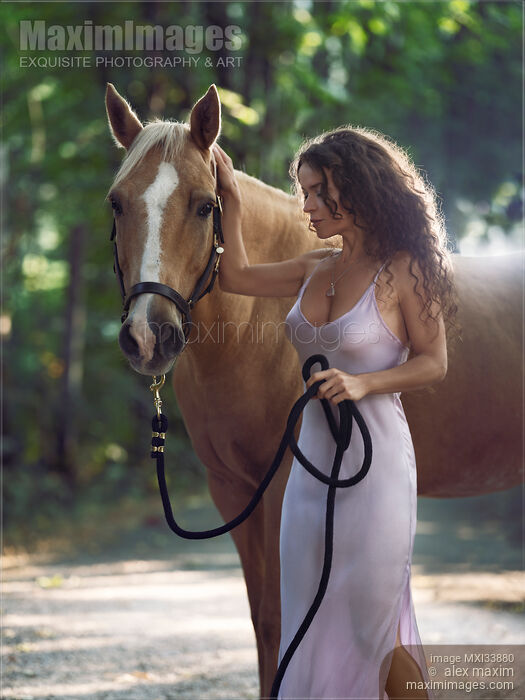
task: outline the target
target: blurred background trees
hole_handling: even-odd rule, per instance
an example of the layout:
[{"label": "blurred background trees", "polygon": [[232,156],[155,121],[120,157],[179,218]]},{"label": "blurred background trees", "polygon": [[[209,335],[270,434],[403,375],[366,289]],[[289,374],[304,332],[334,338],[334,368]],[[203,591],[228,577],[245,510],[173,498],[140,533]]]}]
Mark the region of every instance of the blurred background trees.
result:
[{"label": "blurred background trees", "polygon": [[[466,0],[403,2],[285,0],[280,2],[63,3],[3,4],[0,8],[4,41],[2,83],[4,125],[1,149],[3,300],[0,323],[4,354],[4,428],[3,453],[4,524],[9,528],[28,523],[28,533],[53,521],[58,510],[83,502],[101,504],[139,498],[156,490],[154,471],[148,456],[151,403],[146,380],[129,369],[117,346],[121,298],[112,272],[111,211],[104,198],[123,154],[114,145],[107,127],[104,103],[105,83],[111,80],[144,121],[157,117],[183,120],[212,82],[218,86],[223,109],[222,146],[230,153],[237,168],[289,192],[288,165],[303,138],[345,123],[377,128],[403,145],[440,194],[454,251],[466,254],[504,251],[520,247],[523,183],[521,130],[522,12],[519,2],[470,2]],[[240,51],[202,52],[196,67],[164,68],[95,66],[95,56],[173,56],[172,51],[22,52],[19,47],[19,21],[45,20],[48,25],[122,25],[127,19],[143,25],[238,25],[243,32]],[[204,473],[190,447],[171,392],[170,462],[176,466],[179,489],[190,491]],[[20,67],[20,56],[90,55],[91,68]],[[234,56],[239,65],[206,67],[205,58]]]}]

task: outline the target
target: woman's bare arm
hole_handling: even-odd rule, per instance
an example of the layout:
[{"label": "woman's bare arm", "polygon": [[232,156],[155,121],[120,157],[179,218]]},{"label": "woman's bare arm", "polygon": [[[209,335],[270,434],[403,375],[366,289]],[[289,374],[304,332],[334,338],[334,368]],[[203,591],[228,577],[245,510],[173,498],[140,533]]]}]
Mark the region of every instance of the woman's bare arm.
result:
[{"label": "woman's bare arm", "polygon": [[[414,277],[410,274],[409,267],[410,258],[408,254],[398,255],[394,265],[397,291],[400,305],[405,322],[414,357],[399,366],[386,370],[371,372],[359,376],[366,381],[369,394],[388,393],[415,390],[443,381],[447,372],[447,352],[444,322],[439,305],[434,301],[431,308],[433,316],[437,318],[437,323],[429,319],[423,321],[420,317],[423,302],[414,289]],[[418,279],[416,288],[423,296],[422,275],[417,263],[413,260],[413,271]]]},{"label": "woman's bare arm", "polygon": [[217,162],[219,185],[219,192],[223,201],[223,215],[222,224],[225,241],[220,263],[218,276],[219,286],[223,291],[250,296],[266,296],[289,297],[297,295],[312,260],[319,260],[326,251],[322,250],[309,251],[298,256],[281,262],[250,265],[242,237],[241,226],[241,199],[231,159],[218,145],[214,143],[213,152]]}]

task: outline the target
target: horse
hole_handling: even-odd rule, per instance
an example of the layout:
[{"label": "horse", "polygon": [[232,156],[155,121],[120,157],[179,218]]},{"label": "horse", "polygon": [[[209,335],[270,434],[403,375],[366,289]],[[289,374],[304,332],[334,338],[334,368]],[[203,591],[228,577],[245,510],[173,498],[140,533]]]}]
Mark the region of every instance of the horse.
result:
[{"label": "horse", "polygon": [[[224,520],[231,520],[249,501],[273,459],[293,403],[304,391],[298,355],[283,330],[284,320],[295,299],[236,295],[215,286],[192,308],[192,336],[185,338],[183,314],[174,302],[160,294],[142,293],[133,298],[119,334],[120,348],[134,370],[145,375],[161,375],[173,369],[172,385],[193,448],[205,467],[210,494]],[[463,329],[462,341],[450,360],[447,376],[434,392],[412,391],[402,397],[417,457],[418,495],[433,497],[455,497],[488,493],[512,487],[521,481],[521,303],[522,254],[483,258],[452,256],[458,295],[458,317]],[[193,105],[188,122],[154,120],[144,125],[126,101],[109,82],[105,99],[110,132],[118,146],[127,152],[108,194],[114,210],[119,260],[125,287],[148,281],[167,285],[187,299],[207,264],[213,244],[211,212],[217,201],[211,148],[221,131],[221,105],[215,84]],[[279,534],[282,499],[293,455],[288,448],[278,473],[250,518],[232,532],[244,574],[257,646],[261,696],[268,696],[276,670],[280,633]],[[319,248],[319,239],[309,228],[296,198],[236,169],[242,200],[242,232],[250,264],[280,261]]]}]

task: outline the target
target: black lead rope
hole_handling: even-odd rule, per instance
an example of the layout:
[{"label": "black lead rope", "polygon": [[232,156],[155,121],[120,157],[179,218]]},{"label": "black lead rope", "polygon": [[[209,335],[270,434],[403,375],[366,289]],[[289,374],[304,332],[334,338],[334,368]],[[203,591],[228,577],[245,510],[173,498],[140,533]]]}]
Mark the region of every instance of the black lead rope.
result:
[{"label": "black lead rope", "polygon": [[[317,381],[295,403],[290,412],[284,433],[270,468],[247,506],[236,518],[214,529],[201,531],[191,531],[181,528],[175,521],[166,484],[164,464],[164,447],[168,423],[167,419],[160,411],[161,403],[158,390],[162,384],[152,386],[156,391],[157,412],[152,421],[153,432],[151,457],[156,459],[157,475],[165,516],[170,529],[182,538],[195,540],[212,538],[228,532],[246,520],[256,507],[278,468],[288,445],[297,459],[310,474],[328,486],[325,528],[325,548],[323,568],[317,592],[309,610],[282,658],[270,694],[270,700],[276,700],[284,674],[294,653],[305,635],[322,601],[328,586],[333,553],[335,498],[337,488],[347,488],[361,481],[367,475],[372,459],[372,443],[366,423],[353,400],[346,399],[337,404],[339,411],[339,428],[336,424],[327,399],[320,400],[336,445],[336,451],[330,476],[325,475],[308,460],[297,445],[293,432],[300,415],[307,403],[317,392],[323,381]],[[344,453],[350,444],[353,418],[355,419],[364,443],[364,459],[360,469],[352,478],[338,479]],[[312,365],[319,362],[323,370],[329,369],[328,359],[320,353],[308,357],[302,368],[302,375],[305,382],[309,379]]]}]

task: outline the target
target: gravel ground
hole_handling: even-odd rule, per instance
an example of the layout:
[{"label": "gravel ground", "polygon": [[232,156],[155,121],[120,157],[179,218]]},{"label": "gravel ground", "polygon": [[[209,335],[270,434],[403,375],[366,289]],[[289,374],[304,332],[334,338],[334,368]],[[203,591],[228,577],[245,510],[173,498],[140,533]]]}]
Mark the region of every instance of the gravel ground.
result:
[{"label": "gravel ground", "polygon": [[256,698],[258,689],[255,646],[243,579],[234,554],[218,557],[213,563],[214,571],[173,570],[173,560],[125,561],[86,565],[37,566],[30,564],[4,572],[4,677],[3,698],[88,698],[154,700],[168,698]]},{"label": "gravel ground", "polygon": [[[117,556],[79,556],[58,560],[48,555],[10,555],[4,557],[2,610],[3,616],[3,650],[2,697],[8,699],[115,700],[168,700],[245,699],[258,697],[257,659],[244,582],[236,553],[230,538],[221,538],[219,543],[177,543],[177,550]],[[412,591],[423,644],[524,644],[523,605],[523,574],[520,570],[460,572],[456,568],[443,574],[433,570],[415,557],[412,573]],[[524,693],[497,697],[525,697]]]}]

